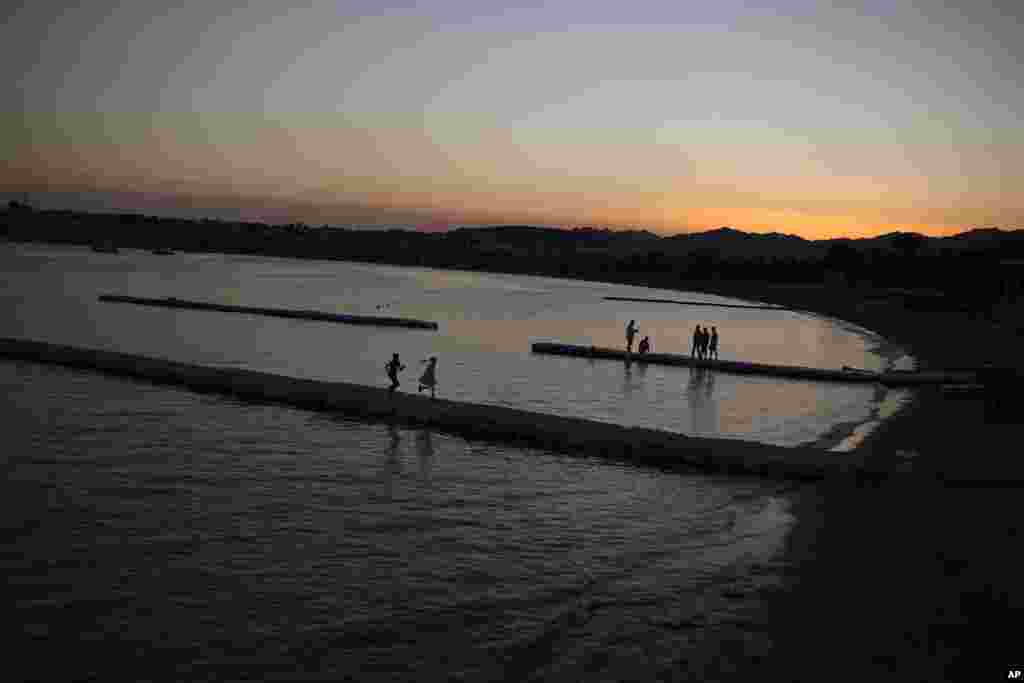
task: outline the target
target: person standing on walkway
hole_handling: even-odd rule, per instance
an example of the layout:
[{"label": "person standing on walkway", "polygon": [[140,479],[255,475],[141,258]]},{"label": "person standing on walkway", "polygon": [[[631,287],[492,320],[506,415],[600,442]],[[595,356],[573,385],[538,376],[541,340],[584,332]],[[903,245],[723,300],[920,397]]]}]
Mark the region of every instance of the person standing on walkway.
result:
[{"label": "person standing on walkway", "polygon": [[427,366],[419,381],[419,385],[418,392],[420,392],[425,388],[429,388],[431,393],[431,398],[435,398],[435,391],[437,383],[436,374],[437,357],[430,357],[427,361]]},{"label": "person standing on walkway", "polygon": [[701,336],[701,329],[698,324],[695,328],[693,335],[693,339],[691,353],[691,357],[697,357],[700,350]]},{"label": "person standing on walkway", "polygon": [[644,336],[641,340],[638,346],[638,350],[639,354],[645,354],[650,351],[650,345],[649,336]]},{"label": "person standing on walkway", "polygon": [[626,334],[627,348],[626,347],[627,354],[632,352],[632,347],[634,338],[639,329],[636,325],[636,320],[630,320],[626,327],[625,334]]},{"label": "person standing on walkway", "polygon": [[393,394],[400,384],[398,378],[398,372],[405,369],[405,367],[401,362],[398,353],[393,353],[392,359],[386,364],[385,368],[388,376],[392,383],[389,389],[389,394]]},{"label": "person standing on walkway", "polygon": [[716,327],[712,325],[709,347],[709,357],[713,356],[717,361],[718,357],[718,344],[719,338]]}]

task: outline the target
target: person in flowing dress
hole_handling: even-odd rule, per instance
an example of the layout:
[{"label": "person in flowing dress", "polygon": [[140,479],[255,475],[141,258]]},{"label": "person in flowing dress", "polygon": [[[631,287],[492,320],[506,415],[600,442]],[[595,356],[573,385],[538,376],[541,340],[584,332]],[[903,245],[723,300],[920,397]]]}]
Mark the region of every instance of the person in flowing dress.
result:
[{"label": "person in flowing dress", "polygon": [[437,357],[430,357],[427,361],[427,366],[420,378],[418,391],[422,392],[425,388],[429,388],[431,393],[431,398],[436,398],[435,394],[437,382],[436,373]]}]

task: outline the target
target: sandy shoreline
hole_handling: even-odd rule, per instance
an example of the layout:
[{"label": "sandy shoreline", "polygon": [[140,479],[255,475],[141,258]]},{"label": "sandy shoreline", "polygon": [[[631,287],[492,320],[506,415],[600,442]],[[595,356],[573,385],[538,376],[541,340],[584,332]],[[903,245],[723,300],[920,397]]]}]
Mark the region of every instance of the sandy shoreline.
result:
[{"label": "sandy shoreline", "polygon": [[[801,445],[837,452],[848,452],[859,447],[887,420],[891,419],[914,400],[914,390],[892,388],[878,385],[872,398],[872,406],[869,415],[864,419],[845,422],[835,425],[819,438]],[[805,311],[804,312],[827,320],[840,328],[863,337],[869,344],[868,351],[883,360],[883,373],[897,369],[906,370],[916,369],[918,365],[917,359],[907,349],[864,327],[836,317]]]},{"label": "sandy shoreline", "polygon": [[[1024,611],[1024,591],[1019,580],[1022,563],[1017,557],[1022,528],[1019,501],[1024,459],[1018,454],[1024,433],[1020,420],[995,420],[982,399],[950,399],[937,388],[918,388],[890,418],[881,420],[857,448],[911,461],[920,476],[863,484],[832,482],[805,486],[796,494],[792,511],[797,519],[782,559],[787,577],[782,588],[764,597],[762,626],[774,644],[768,657],[743,659],[737,681],[752,674],[801,681],[842,679],[859,680],[1003,680],[1021,651],[1014,624]],[[866,302],[863,291],[740,283],[711,283],[693,290],[800,308],[852,323],[884,337],[889,347],[907,349],[922,370],[979,366],[985,359],[1004,367],[1019,368],[1020,339],[1007,329],[954,312],[908,312],[899,301]]]},{"label": "sandy shoreline", "polygon": [[[876,341],[871,351],[894,363],[907,353],[921,371],[978,367],[987,359],[1002,367],[1021,368],[1020,347],[1022,340],[1010,331],[991,323],[971,319],[962,312],[910,312],[897,300],[868,300],[863,290],[737,282],[714,282],[694,286],[691,290],[784,306],[798,307],[808,312],[828,317]],[[935,418],[948,412],[940,408],[951,403],[935,388],[915,388],[904,407],[884,422],[864,441],[864,445],[889,450],[913,450],[921,453],[932,452],[935,465],[956,466],[947,456],[951,443],[960,444],[975,442],[994,427],[980,409],[981,401],[956,401],[958,425],[935,424]],[[1016,433],[1015,425],[997,425],[1001,433]]]}]

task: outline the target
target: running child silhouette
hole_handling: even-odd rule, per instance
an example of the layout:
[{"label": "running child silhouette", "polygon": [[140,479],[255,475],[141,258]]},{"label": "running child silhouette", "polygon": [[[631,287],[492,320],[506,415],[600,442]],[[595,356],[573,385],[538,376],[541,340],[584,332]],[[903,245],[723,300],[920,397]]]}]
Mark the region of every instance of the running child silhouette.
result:
[{"label": "running child silhouette", "polygon": [[393,394],[400,384],[398,378],[398,373],[406,368],[401,362],[398,353],[393,353],[392,358],[386,365],[385,368],[388,376],[392,383],[389,389],[389,393]]}]

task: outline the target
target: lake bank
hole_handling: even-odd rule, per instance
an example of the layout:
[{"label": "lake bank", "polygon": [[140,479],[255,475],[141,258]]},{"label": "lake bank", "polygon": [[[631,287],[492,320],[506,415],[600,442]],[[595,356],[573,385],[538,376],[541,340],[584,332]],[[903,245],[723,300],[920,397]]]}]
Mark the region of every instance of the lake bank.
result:
[{"label": "lake bank", "polygon": [[[869,299],[862,289],[791,286],[739,282],[695,284],[693,291],[796,307],[853,324],[877,334],[884,340],[882,347],[872,351],[886,357],[898,356],[901,348],[913,357],[920,371],[978,368],[987,360],[1000,367],[1021,369],[1020,338],[1012,330],[953,311],[908,311],[897,299]],[[988,472],[1016,468],[997,455],[968,463],[950,454],[960,448],[971,449],[987,441],[1011,442],[1024,435],[1024,429],[1012,423],[996,423],[986,414],[982,399],[948,399],[936,388],[920,388],[914,390],[910,401],[863,440],[863,446],[885,450],[913,452],[933,463],[934,468],[981,480],[989,480]]]},{"label": "lake bank", "polygon": [[[792,576],[784,588],[765,599],[765,627],[771,629],[776,643],[769,658],[752,667],[763,674],[765,668],[789,680],[819,680],[838,668],[867,680],[978,680],[989,674],[1002,676],[1020,650],[1009,629],[999,627],[1024,611],[1024,594],[1017,579],[1021,564],[1007,554],[1019,544],[1019,483],[1022,466],[1016,445],[1024,435],[1022,425],[992,420],[982,399],[949,399],[938,388],[919,388],[904,406],[867,436],[860,447],[905,455],[917,471],[930,470],[935,476],[857,486],[823,484],[805,488],[792,509],[798,521],[787,545],[786,561]],[[786,287],[749,283],[709,283],[694,290],[803,308],[860,325],[909,350],[922,369],[964,368],[989,360],[1000,366],[1019,367],[1018,338],[1010,331],[957,312],[908,312],[898,301],[867,301],[862,290]]]}]

